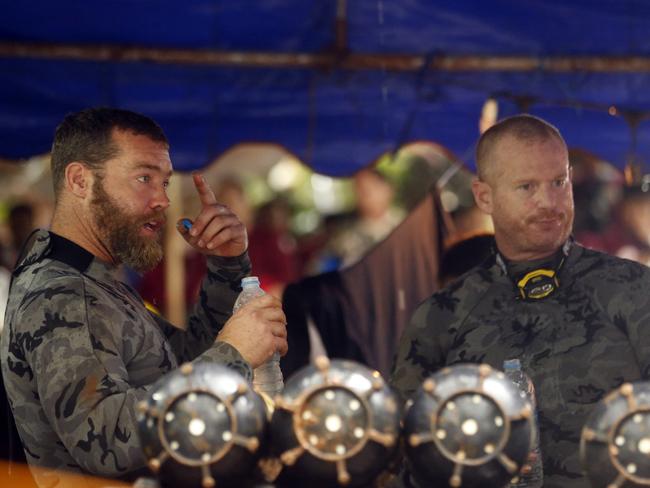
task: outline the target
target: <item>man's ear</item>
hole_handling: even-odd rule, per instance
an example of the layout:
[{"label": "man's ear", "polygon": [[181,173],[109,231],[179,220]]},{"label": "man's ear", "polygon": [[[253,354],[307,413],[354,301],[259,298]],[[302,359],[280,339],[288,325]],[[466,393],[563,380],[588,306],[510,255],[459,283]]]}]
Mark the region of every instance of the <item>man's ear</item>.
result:
[{"label": "man's ear", "polygon": [[492,197],[492,189],[488,183],[482,181],[477,178],[472,183],[472,190],[476,204],[478,208],[487,214],[491,215],[493,210]]},{"label": "man's ear", "polygon": [[89,193],[93,180],[92,174],[89,168],[81,162],[73,162],[66,165],[64,176],[64,186],[67,191],[82,199],[89,195]]}]

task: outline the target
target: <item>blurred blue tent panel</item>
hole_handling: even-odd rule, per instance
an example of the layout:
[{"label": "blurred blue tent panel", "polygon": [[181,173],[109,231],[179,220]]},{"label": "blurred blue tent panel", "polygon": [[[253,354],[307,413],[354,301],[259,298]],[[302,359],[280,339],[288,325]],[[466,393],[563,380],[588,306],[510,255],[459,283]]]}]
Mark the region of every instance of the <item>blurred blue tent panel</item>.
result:
[{"label": "blurred blue tent panel", "polygon": [[159,122],[170,137],[174,166],[182,171],[202,167],[234,145],[249,141],[279,143],[317,171],[333,175],[347,175],[404,143],[423,139],[438,142],[472,165],[472,148],[478,135],[478,121],[484,101],[491,96],[499,101],[499,117],[525,110],[546,118],[558,126],[571,146],[582,146],[622,168],[633,155],[643,161],[650,152],[650,35],[650,2],[639,0],[311,0],[104,0],[100,2],[81,0],[27,0],[0,4],[0,158],[17,160],[48,151],[55,126],[65,114],[88,106],[113,105],[147,113]]}]

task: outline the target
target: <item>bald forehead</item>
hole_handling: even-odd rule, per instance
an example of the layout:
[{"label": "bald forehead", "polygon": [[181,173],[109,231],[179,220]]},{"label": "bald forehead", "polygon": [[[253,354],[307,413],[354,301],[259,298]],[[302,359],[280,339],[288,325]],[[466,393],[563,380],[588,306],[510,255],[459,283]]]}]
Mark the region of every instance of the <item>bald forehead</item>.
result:
[{"label": "bald forehead", "polygon": [[480,176],[482,180],[493,186],[518,178],[534,178],[541,175],[546,168],[556,168],[558,174],[554,174],[553,177],[561,176],[560,171],[565,172],[569,171],[568,152],[563,140],[553,136],[528,139],[519,139],[512,135],[505,135],[494,144],[487,159]]},{"label": "bald forehead", "polygon": [[528,116],[509,118],[485,132],[479,141],[476,154],[477,170],[479,178],[484,181],[494,176],[499,162],[505,155],[515,147],[523,150],[527,147],[553,141],[558,143],[563,149],[567,150],[566,143],[556,128],[540,119]]}]

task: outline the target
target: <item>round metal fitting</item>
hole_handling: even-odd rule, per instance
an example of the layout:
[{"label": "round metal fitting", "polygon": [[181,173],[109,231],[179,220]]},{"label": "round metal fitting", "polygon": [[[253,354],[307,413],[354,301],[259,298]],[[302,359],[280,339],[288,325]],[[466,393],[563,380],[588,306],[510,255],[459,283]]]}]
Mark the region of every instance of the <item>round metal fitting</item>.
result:
[{"label": "round metal fitting", "polygon": [[415,394],[405,415],[404,426],[406,452],[414,477],[424,486],[479,487],[490,486],[497,487],[507,485],[517,474],[526,461],[531,448],[535,425],[530,403],[521,396],[516,386],[501,372],[493,369],[489,365],[461,364],[441,370],[427,379]]},{"label": "round metal fitting", "polygon": [[300,370],[288,380],[281,396],[277,397],[271,424],[272,450],[283,465],[283,479],[288,483],[296,479],[311,486],[359,486],[368,483],[384,469],[396,450],[400,431],[400,411],[397,396],[381,377],[379,373],[353,361],[331,360],[321,356],[315,363]]},{"label": "round metal fitting", "polygon": [[593,487],[617,488],[622,487],[650,487],[650,382],[637,382],[624,384],[601,400],[591,414],[582,430],[580,452],[582,466]]},{"label": "round metal fitting", "polygon": [[216,485],[231,484],[236,485],[254,471],[267,426],[265,408],[262,400],[250,387],[242,376],[224,366],[208,363],[192,364],[188,363],[165,376],[154,384],[147,399],[138,405],[139,432],[144,452],[151,470],[157,474],[162,486],[176,486],[209,488]]}]

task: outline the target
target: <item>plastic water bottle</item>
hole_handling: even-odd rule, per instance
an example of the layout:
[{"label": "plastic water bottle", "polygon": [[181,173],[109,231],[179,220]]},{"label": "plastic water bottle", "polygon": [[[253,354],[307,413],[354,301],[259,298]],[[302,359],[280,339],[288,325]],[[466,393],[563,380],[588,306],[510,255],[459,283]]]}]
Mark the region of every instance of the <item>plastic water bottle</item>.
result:
[{"label": "plastic water bottle", "polygon": [[[278,352],[275,352],[271,358],[254,370],[253,385],[254,389],[259,393],[263,393],[267,395],[272,399],[283,390],[284,385],[282,372],[280,368],[280,357]],[[241,285],[242,290],[235,302],[233,309],[234,313],[253,299],[266,293],[261,289],[259,278],[255,276],[251,276],[242,279]]]},{"label": "plastic water bottle", "polygon": [[532,382],[522,369],[521,364],[519,359],[510,359],[504,361],[503,365],[504,373],[518,388],[522,397],[527,398],[533,408],[534,420],[533,439],[531,453],[534,457],[531,461],[530,457],[526,462],[527,466],[526,465],[518,475],[518,481],[509,483],[511,488],[541,488],[543,485],[543,470],[541,450],[539,444],[539,429],[537,419],[537,407],[534,386]]}]

